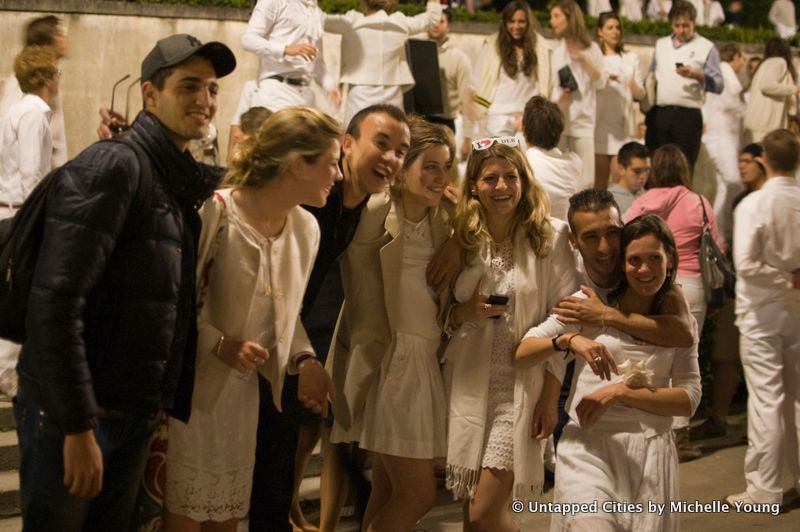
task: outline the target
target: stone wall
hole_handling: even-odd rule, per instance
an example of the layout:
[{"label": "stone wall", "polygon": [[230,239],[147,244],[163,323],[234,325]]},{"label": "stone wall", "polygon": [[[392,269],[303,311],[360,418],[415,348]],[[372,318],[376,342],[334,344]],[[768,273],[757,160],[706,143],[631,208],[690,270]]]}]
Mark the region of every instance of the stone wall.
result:
[{"label": "stone wall", "polygon": [[[100,106],[110,104],[112,88],[115,82],[126,74],[131,76],[117,91],[116,110],[125,110],[125,89],[139,74],[141,61],[157,39],[176,33],[191,33],[203,41],[218,40],[232,47],[239,63],[235,72],[222,80],[216,124],[220,133],[221,151],[225,153],[230,122],[238,102],[240,88],[245,81],[254,77],[257,70],[257,58],[240,47],[240,37],[246,27],[247,11],[239,9],[181,6],[95,0],[0,0],[0,42],[6,43],[5,51],[0,56],[0,76],[10,76],[13,59],[22,46],[22,28],[32,18],[49,13],[57,14],[64,21],[70,41],[69,55],[60,66],[64,74],[62,85],[69,153],[71,157],[96,139],[97,111]],[[451,40],[472,58],[477,57],[484,36],[496,28],[492,25],[455,23]],[[339,70],[339,36],[324,34],[324,58],[335,76]],[[648,64],[652,55],[653,37],[636,37],[629,39],[636,43],[629,47],[640,53],[643,67]],[[134,116],[142,106],[138,86],[130,90],[130,117]],[[337,116],[337,111],[331,108],[322,92],[318,90],[317,99],[325,111]]]}]

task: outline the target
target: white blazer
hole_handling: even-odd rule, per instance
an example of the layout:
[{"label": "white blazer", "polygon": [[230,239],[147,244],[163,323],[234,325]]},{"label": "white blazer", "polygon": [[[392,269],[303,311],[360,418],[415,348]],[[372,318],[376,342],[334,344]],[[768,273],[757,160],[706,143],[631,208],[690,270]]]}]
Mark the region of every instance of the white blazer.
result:
[{"label": "white blazer", "polygon": [[[198,317],[198,344],[197,359],[198,373],[201,365],[216,362],[213,351],[221,335],[242,339],[257,281],[261,250],[252,244],[237,230],[232,230],[230,218],[231,188],[216,192],[201,208],[202,229],[198,257],[198,284],[208,280],[202,309]],[[302,301],[319,246],[320,232],[316,219],[308,212],[298,206],[290,210],[283,231],[283,249],[273,249],[271,260],[271,272],[275,289],[273,295],[276,349],[259,371],[271,384],[274,404],[280,411],[282,388],[290,355],[302,352],[314,352],[300,320]],[[237,261],[215,261],[211,255],[215,246],[217,255],[221,252],[241,258]],[[210,383],[201,383],[198,378],[197,386]]]},{"label": "white blazer", "polygon": [[383,10],[367,15],[353,9],[342,15],[325,15],[324,30],[342,35],[341,54],[342,61],[341,82],[349,84],[384,86],[401,85],[405,91],[414,85],[414,79],[408,65],[405,49],[405,45],[409,35],[426,31],[441,19],[441,4],[430,2],[425,12],[409,18],[401,12],[388,14]]}]

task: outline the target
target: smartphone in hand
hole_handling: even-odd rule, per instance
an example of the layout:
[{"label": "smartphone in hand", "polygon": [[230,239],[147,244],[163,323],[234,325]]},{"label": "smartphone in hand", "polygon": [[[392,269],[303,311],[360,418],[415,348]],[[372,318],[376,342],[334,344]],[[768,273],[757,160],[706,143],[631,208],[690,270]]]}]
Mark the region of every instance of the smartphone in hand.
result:
[{"label": "smartphone in hand", "polygon": [[[508,303],[510,297],[503,295],[499,295],[493,294],[488,296],[486,303],[493,305],[504,305]],[[499,319],[501,316],[494,316],[489,319]]]}]

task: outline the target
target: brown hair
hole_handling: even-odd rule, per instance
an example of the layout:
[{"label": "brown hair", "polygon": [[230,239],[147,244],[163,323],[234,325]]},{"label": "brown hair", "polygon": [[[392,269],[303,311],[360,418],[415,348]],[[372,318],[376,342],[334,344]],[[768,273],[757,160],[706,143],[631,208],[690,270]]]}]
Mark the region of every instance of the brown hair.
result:
[{"label": "brown hair", "polygon": [[797,168],[800,161],[800,141],[794,133],[787,129],[778,129],[767,134],[761,142],[763,148],[764,158],[768,166],[774,171],[793,175]]},{"label": "brown hair", "polygon": [[563,113],[556,104],[540,96],[534,96],[528,100],[525,106],[522,122],[524,135],[528,144],[548,150],[552,149],[557,146],[565,126]]},{"label": "brown hair", "polygon": [[261,106],[257,106],[255,107],[251,107],[240,116],[240,130],[246,135],[251,136],[255,134],[263,123],[273,114],[273,111]]},{"label": "brown hair", "polygon": [[303,107],[289,107],[273,113],[262,125],[254,136],[250,137],[232,160],[229,170],[224,179],[224,185],[239,188],[258,188],[266,182],[283,173],[294,158],[301,157],[310,165],[330,147],[332,141],[341,139],[342,133],[339,123],[331,117],[315,109]]},{"label": "brown hair", "polygon": [[[538,22],[528,4],[520,0],[515,0],[506,5],[501,14],[501,19],[497,42],[497,51],[503,68],[510,78],[515,78],[519,70],[528,77],[532,74],[538,63],[538,58],[536,54],[536,49]],[[527,22],[527,28],[522,39],[523,57],[522,64],[518,65],[514,41],[506,28],[506,24],[511,21],[516,11],[524,11]]]},{"label": "brown hair", "polygon": [[397,10],[397,0],[361,0],[364,8],[364,12],[368,14],[383,10],[388,14],[390,14]]},{"label": "brown hair", "polygon": [[736,43],[729,42],[724,44],[719,47],[720,60],[724,62],[731,62],[736,56],[742,54],[742,49],[740,45]]},{"label": "brown hair", "polygon": [[697,17],[697,12],[695,7],[692,3],[682,0],[677,0],[673,3],[668,15],[668,21],[671,22],[675,19],[681,17],[688,17],[691,22],[695,22]]},{"label": "brown hair", "polygon": [[[636,218],[625,225],[621,233],[621,255],[625,261],[627,247],[632,242],[648,235],[652,235],[661,243],[668,258],[672,265],[667,270],[667,275],[664,282],[657,292],[651,306],[650,314],[655,314],[661,311],[660,307],[666,294],[672,287],[677,276],[679,257],[673,234],[663,219],[655,214],[649,213]],[[619,287],[609,294],[609,299],[616,300],[628,287],[627,277],[623,276]]]},{"label": "brown hair", "polygon": [[665,188],[683,185],[690,189],[691,181],[691,169],[687,158],[678,146],[674,144],[665,144],[657,149],[652,154],[652,161],[651,172],[649,180],[649,188]]},{"label": "brown hair", "polygon": [[48,47],[36,46],[27,46],[18,54],[14,61],[13,69],[18,82],[23,93],[32,93],[44,87],[48,81],[58,74],[57,59],[54,51]]},{"label": "brown hair", "polygon": [[24,42],[25,46],[53,46],[57,34],[62,33],[61,26],[61,22],[59,18],[53,15],[49,15],[34,19],[26,25],[25,34],[25,38]]},{"label": "brown hair", "polygon": [[600,31],[608,20],[616,20],[620,26],[620,40],[614,48],[613,51],[618,54],[625,52],[623,43],[624,39],[624,36],[621,19],[614,11],[607,11],[599,14],[597,22],[596,33],[602,52],[605,53],[604,43],[600,35]]},{"label": "brown hair", "polygon": [[583,13],[579,5],[573,0],[557,0],[550,5],[550,12],[555,8],[560,9],[567,19],[567,26],[565,34],[562,37],[574,39],[578,40],[586,48],[590,47],[592,40],[585,26]]}]

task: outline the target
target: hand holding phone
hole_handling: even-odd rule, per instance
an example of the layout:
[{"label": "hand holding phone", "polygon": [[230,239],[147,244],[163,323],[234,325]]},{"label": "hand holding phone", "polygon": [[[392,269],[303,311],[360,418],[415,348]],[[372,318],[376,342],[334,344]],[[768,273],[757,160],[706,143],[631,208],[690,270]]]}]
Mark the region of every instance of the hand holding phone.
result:
[{"label": "hand holding phone", "polygon": [[[492,305],[505,305],[509,302],[509,297],[505,295],[492,294],[487,297],[486,303]],[[501,316],[493,316],[489,319],[499,319]]]}]

